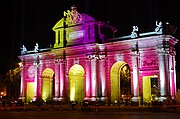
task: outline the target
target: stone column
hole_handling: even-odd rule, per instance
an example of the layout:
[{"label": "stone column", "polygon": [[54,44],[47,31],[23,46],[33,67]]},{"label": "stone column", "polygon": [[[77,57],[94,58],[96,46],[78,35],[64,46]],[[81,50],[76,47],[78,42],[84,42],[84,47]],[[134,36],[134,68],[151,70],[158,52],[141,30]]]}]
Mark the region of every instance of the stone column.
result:
[{"label": "stone column", "polygon": [[38,73],[37,86],[37,97],[35,98],[42,98],[42,75],[43,67],[43,63],[41,63],[41,60],[38,65]]},{"label": "stone column", "polygon": [[101,86],[100,84],[101,87],[99,87],[101,90],[101,97],[100,97],[102,101],[104,101],[106,96],[107,91],[106,93],[107,89],[106,91],[106,75],[107,77],[106,72],[106,64],[105,55],[100,55],[99,58],[100,56],[99,61],[99,70],[100,82]]},{"label": "stone column", "polygon": [[35,63],[34,61],[34,66],[35,70],[34,75],[35,73],[34,82],[34,96],[33,101],[35,101],[37,97],[37,90],[38,86],[37,88],[38,84],[37,86],[39,75],[38,64],[40,64],[36,61]]},{"label": "stone column", "polygon": [[132,67],[133,71],[133,86],[134,90],[133,88],[133,94],[132,101],[134,102],[138,102],[139,96],[139,61],[138,63],[139,59],[138,61],[139,55],[137,50],[134,51],[132,51],[132,65],[133,69]]},{"label": "stone column", "polygon": [[169,55],[169,70],[170,74],[169,72],[170,76],[170,94],[172,99],[175,99],[176,91],[176,79],[175,74],[176,76],[175,65],[175,57],[174,53],[171,53],[170,57]]},{"label": "stone column", "polygon": [[22,62],[20,65],[19,63],[21,70],[21,79],[20,90],[20,94],[19,99],[22,99],[23,102],[25,102],[25,89],[24,91],[25,87],[24,81],[25,79],[25,72],[26,70],[24,65],[23,64]]},{"label": "stone column", "polygon": [[172,95],[171,95],[173,99],[175,98],[176,94],[176,69],[175,56],[175,50],[172,56],[172,80],[171,78],[172,82],[172,87],[173,87],[172,91]]},{"label": "stone column", "polygon": [[58,47],[59,43],[59,30],[55,30],[55,42],[54,47]]},{"label": "stone column", "polygon": [[97,93],[97,80],[96,69],[97,71],[96,64],[96,60],[94,56],[91,61],[91,99],[92,101],[96,101]]},{"label": "stone column", "polygon": [[159,47],[158,50],[158,54],[159,66],[159,70],[160,76],[159,74],[160,82],[160,95],[161,95],[159,99],[161,100],[165,100],[167,96],[168,94],[169,96],[169,84],[170,86],[169,77],[169,53],[168,49],[162,48],[164,47]]},{"label": "stone column", "polygon": [[65,86],[64,88],[65,82],[65,61],[62,59],[60,59],[60,68],[59,66],[60,70],[60,78],[59,82],[60,88],[59,87],[60,98],[59,99],[60,101],[63,100],[64,96]]},{"label": "stone column", "polygon": [[59,91],[60,84],[59,86],[60,76],[60,67],[59,69],[60,66],[59,59],[56,59],[55,62],[55,95],[54,100],[57,100],[59,97],[59,93],[60,89]]},{"label": "stone column", "polygon": [[85,91],[86,93],[85,96],[86,94],[85,99],[85,100],[89,100],[89,99],[91,95],[91,91],[90,93],[91,89],[90,85],[91,81],[90,83],[91,79],[91,62],[90,57],[89,55],[86,59],[86,67],[85,72],[86,70],[85,74],[86,72],[86,81],[85,79],[86,83],[85,87],[86,91]]}]

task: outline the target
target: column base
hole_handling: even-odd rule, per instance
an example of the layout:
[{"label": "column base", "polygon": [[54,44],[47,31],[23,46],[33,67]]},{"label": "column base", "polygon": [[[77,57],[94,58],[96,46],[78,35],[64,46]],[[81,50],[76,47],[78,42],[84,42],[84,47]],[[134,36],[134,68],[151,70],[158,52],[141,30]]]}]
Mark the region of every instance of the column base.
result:
[{"label": "column base", "polygon": [[133,97],[132,96],[131,101],[135,102],[139,102],[139,97]]},{"label": "column base", "polygon": [[107,98],[103,97],[101,97],[100,100],[102,101],[106,101]]},{"label": "column base", "polygon": [[63,97],[59,97],[58,99],[57,97],[57,101],[63,101],[65,99]]},{"label": "column base", "polygon": [[140,104],[140,98],[138,97],[132,97],[131,100],[131,106],[139,106]]},{"label": "column base", "polygon": [[89,102],[90,98],[89,97],[85,97],[84,100],[88,100]]},{"label": "column base", "polygon": [[33,97],[32,100],[32,101],[36,101],[37,97]]},{"label": "column base", "polygon": [[41,96],[34,96],[32,99],[32,101],[42,101],[43,100]]},{"label": "column base", "polygon": [[175,100],[177,98],[174,96],[172,96],[171,99]]},{"label": "column base", "polygon": [[163,101],[168,99],[166,98],[168,97],[162,96],[160,97],[159,97],[158,101],[162,101],[163,103]]},{"label": "column base", "polygon": [[54,97],[53,100],[54,101],[58,101],[58,97]]},{"label": "column base", "polygon": [[96,101],[98,99],[96,97],[92,97],[91,96],[90,101]]},{"label": "column base", "polygon": [[18,99],[18,100],[22,100],[22,102],[25,102],[25,97],[24,96],[20,96]]}]

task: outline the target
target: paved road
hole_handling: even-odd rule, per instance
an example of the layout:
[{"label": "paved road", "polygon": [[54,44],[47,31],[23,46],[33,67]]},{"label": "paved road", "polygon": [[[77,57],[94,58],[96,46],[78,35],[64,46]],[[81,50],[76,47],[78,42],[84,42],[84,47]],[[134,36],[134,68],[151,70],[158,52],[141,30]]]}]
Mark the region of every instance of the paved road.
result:
[{"label": "paved road", "polygon": [[175,113],[153,112],[72,112],[66,111],[68,112],[50,111],[0,111],[0,119],[180,119],[180,113]]}]

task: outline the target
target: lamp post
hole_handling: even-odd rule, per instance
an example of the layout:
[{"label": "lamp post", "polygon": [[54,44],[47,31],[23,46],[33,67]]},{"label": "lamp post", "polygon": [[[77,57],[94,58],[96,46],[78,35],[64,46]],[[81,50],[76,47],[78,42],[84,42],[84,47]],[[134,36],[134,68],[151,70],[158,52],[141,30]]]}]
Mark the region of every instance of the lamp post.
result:
[{"label": "lamp post", "polygon": [[2,99],[3,98],[3,94],[5,93],[1,92],[0,95],[1,93],[0,98]]}]

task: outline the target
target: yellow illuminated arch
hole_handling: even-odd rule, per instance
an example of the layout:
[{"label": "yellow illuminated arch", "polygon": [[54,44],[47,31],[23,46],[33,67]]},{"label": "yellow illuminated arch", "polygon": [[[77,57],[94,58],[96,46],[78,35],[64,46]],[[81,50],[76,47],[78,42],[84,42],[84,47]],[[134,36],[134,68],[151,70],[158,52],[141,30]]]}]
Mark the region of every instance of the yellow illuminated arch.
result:
[{"label": "yellow illuminated arch", "polygon": [[80,65],[77,64],[73,65],[70,69],[68,74],[69,84],[70,94],[69,92],[70,101],[75,101],[82,102],[84,99],[84,76],[85,72],[83,67]]},{"label": "yellow illuminated arch", "polygon": [[114,64],[113,65],[111,68],[110,73],[111,87],[111,100],[112,102],[116,101],[120,101],[120,96],[121,98],[120,93],[120,72],[122,67],[126,65],[127,65],[127,63],[122,61],[119,61]]},{"label": "yellow illuminated arch", "polygon": [[53,83],[53,79],[54,71],[52,69],[48,68],[47,68],[43,71],[42,76],[42,99],[45,101],[53,99],[52,98]]}]

